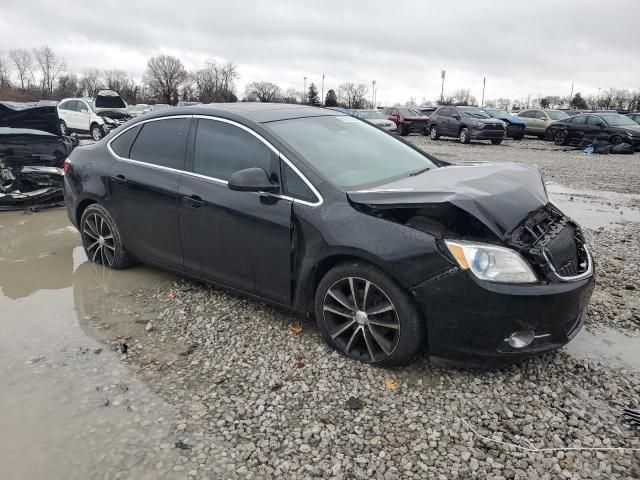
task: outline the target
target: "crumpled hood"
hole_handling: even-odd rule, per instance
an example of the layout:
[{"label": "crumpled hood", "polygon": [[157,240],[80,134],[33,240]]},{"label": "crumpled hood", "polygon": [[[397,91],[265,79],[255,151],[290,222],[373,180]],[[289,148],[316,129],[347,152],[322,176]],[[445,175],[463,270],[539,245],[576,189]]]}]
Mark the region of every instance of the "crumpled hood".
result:
[{"label": "crumpled hood", "polygon": [[28,129],[46,132],[57,136],[61,135],[59,119],[56,106],[32,106],[21,104],[16,104],[9,102],[0,103],[0,127],[7,127],[15,129]]},{"label": "crumpled hood", "polygon": [[524,164],[506,163],[502,164],[478,163],[465,165],[455,165],[437,168],[415,176],[402,179],[370,189],[348,192],[349,199],[353,202],[382,208],[407,207],[418,207],[422,204],[437,204],[447,202],[471,214],[485,225],[500,238],[504,238],[530,214],[548,203],[548,198],[540,172],[537,167]]}]

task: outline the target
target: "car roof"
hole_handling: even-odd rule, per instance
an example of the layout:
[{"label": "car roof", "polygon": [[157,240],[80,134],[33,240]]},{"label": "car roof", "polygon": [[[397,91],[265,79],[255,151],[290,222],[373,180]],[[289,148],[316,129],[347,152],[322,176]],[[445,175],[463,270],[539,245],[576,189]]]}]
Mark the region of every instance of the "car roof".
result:
[{"label": "car roof", "polygon": [[338,116],[345,115],[344,113],[329,109],[303,105],[251,102],[240,102],[236,103],[214,103],[210,104],[179,107],[173,109],[160,111],[155,114],[147,115],[145,119],[157,117],[180,115],[205,115],[229,117],[240,117],[258,123],[262,123],[297,118],[325,116]]}]

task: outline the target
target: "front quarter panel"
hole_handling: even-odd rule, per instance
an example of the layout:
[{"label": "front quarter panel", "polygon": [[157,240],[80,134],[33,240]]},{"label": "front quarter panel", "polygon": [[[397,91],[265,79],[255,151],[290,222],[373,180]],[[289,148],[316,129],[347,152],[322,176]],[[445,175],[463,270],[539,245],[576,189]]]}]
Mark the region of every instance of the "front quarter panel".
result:
[{"label": "front quarter panel", "polygon": [[397,223],[357,211],[348,202],[345,194],[342,199],[316,208],[295,204],[294,208],[293,223],[294,306],[302,310],[308,310],[308,302],[313,296],[320,266],[333,259],[342,257],[360,259],[376,265],[407,289],[435,277],[452,268],[452,263],[439,252],[436,240],[433,236]]}]

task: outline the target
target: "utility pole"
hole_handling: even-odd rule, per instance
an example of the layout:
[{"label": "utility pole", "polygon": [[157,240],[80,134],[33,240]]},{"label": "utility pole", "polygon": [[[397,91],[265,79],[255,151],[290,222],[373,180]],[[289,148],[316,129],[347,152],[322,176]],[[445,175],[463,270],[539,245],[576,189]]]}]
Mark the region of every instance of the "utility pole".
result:
[{"label": "utility pole", "polygon": [[303,104],[304,104],[308,103],[306,101],[307,97],[306,84],[307,77],[305,75],[304,77],[303,92],[303,96],[302,101],[303,99]]},{"label": "utility pole", "polygon": [[486,77],[483,77],[483,85],[482,96],[481,107],[484,107],[485,88],[486,86]]},{"label": "utility pole", "polygon": [[574,86],[574,82],[572,82],[571,86],[571,90],[569,104],[572,101],[573,97]]},{"label": "utility pole", "polygon": [[441,72],[441,77],[442,81],[440,103],[442,104],[444,101],[443,93],[444,91],[444,84],[446,73],[445,69],[444,71],[443,69]]},{"label": "utility pole", "polygon": [[322,76],[321,91],[321,101],[323,107],[325,105],[324,88],[324,83],[325,77],[324,72]]},{"label": "utility pole", "polygon": [[376,107],[375,98],[376,80],[373,80],[372,83],[372,99],[371,106],[372,104],[372,109],[375,109]]}]

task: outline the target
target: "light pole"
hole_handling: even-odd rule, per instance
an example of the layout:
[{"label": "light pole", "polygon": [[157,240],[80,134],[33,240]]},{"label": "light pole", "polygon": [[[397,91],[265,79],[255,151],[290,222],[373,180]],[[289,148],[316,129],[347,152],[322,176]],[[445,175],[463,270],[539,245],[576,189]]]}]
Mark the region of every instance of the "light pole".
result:
[{"label": "light pole", "polygon": [[441,101],[440,103],[442,104],[444,100],[443,94],[444,88],[444,84],[446,73],[445,69],[444,71],[443,69],[441,72],[442,85],[441,83]]},{"label": "light pole", "polygon": [[376,108],[375,95],[376,84],[376,80],[373,80],[372,83],[372,108],[374,109]]},{"label": "light pole", "polygon": [[308,77],[304,76],[303,91],[303,97],[302,99],[304,104],[306,104],[307,95],[306,88],[306,82],[307,78]]},{"label": "light pole", "polygon": [[482,94],[481,107],[485,106],[484,105],[485,90],[486,84],[486,77],[483,77],[483,89]]},{"label": "light pole", "polygon": [[324,84],[325,76],[323,72],[322,78],[321,95],[321,103],[323,107],[325,105],[324,90]]}]

